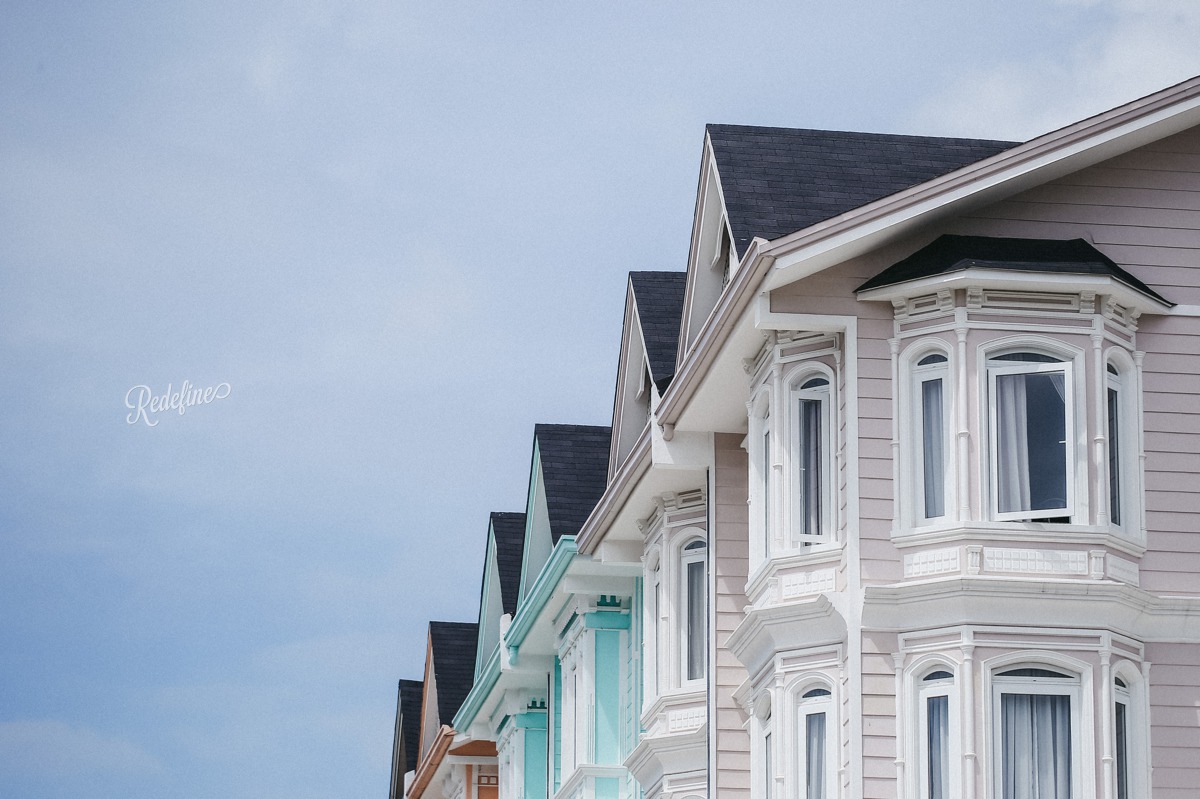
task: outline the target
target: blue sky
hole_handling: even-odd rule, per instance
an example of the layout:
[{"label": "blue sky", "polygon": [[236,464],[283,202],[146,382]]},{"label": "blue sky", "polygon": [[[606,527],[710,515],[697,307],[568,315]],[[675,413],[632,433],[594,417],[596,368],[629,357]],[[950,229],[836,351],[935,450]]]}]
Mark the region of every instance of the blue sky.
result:
[{"label": "blue sky", "polygon": [[[0,797],[382,797],[387,789],[396,678],[420,678],[427,620],[474,620],[488,511],[523,509],[534,422],[608,423],[627,270],[684,268],[704,123],[717,122],[1024,139],[1200,73],[1200,8],[1188,0],[1020,0],[1016,2],[702,3],[108,2],[9,2],[0,11],[0,631]],[[224,399],[128,425],[127,391],[142,384],[159,393],[182,384],[230,387]]]}]

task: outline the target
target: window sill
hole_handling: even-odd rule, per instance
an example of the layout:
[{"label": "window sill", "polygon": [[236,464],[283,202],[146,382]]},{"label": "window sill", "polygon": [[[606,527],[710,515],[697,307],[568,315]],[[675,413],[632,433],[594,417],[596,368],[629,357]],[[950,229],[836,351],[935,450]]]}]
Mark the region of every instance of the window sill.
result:
[{"label": "window sill", "polygon": [[834,585],[837,568],[843,559],[844,544],[840,541],[803,548],[799,548],[780,553],[764,560],[749,578],[746,588],[747,597],[753,605],[773,604],[818,593],[835,590]]},{"label": "window sill", "polygon": [[686,687],[659,696],[642,714],[641,723],[645,731],[642,737],[655,737],[688,733],[702,726],[707,718],[707,707],[703,681],[698,681],[694,689]]},{"label": "window sill", "polygon": [[906,529],[892,536],[892,543],[899,549],[943,543],[978,543],[993,544],[998,542],[1027,544],[1086,545],[1105,548],[1136,558],[1142,557],[1146,550],[1144,542],[1119,534],[1114,529],[1088,525],[1035,522],[989,522],[974,521],[963,524],[940,525]]}]

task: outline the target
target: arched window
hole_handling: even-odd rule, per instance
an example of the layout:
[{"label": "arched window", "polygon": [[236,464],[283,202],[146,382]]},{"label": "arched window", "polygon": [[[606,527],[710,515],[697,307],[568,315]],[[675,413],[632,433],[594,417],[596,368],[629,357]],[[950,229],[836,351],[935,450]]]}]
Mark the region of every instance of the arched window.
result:
[{"label": "arched window", "polygon": [[918,713],[921,733],[918,738],[920,757],[920,779],[922,799],[951,799],[954,795],[952,778],[954,760],[953,756],[952,731],[957,725],[952,724],[951,707],[955,681],[953,673],[939,666],[921,679],[918,689],[919,704]]},{"label": "arched window", "polygon": [[1041,799],[1068,799],[1077,794],[1080,768],[1077,754],[1081,732],[1079,724],[1081,693],[1079,676],[1059,670],[1032,665],[998,671],[992,678],[997,796],[1003,799],[1034,797]]},{"label": "arched window", "polygon": [[832,531],[835,503],[832,496],[834,460],[831,381],[826,375],[818,374],[801,378],[793,388],[790,422],[792,429],[788,459],[789,535],[791,547],[802,547],[828,541]]},{"label": "arched window", "polygon": [[825,799],[836,796],[833,764],[835,757],[836,726],[832,720],[832,694],[828,687],[814,686],[802,693],[797,706],[798,769],[800,796],[804,799]]},{"label": "arched window", "polygon": [[915,417],[911,422],[914,437],[918,437],[912,446],[914,483],[919,486],[913,497],[914,510],[912,517],[916,524],[922,524],[946,517],[947,511],[949,472],[950,438],[948,432],[948,358],[942,352],[933,352],[919,358],[912,369],[912,405]]},{"label": "arched window", "polygon": [[707,606],[706,571],[707,548],[704,539],[695,539],[683,546],[681,553],[681,563],[684,618],[683,665],[683,674],[686,681],[702,680],[705,675]]}]

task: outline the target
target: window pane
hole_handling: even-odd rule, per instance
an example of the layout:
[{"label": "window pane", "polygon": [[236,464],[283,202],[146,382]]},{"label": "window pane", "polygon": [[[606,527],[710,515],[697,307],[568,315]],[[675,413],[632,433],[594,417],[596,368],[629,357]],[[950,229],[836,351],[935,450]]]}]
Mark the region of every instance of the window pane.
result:
[{"label": "window pane", "polygon": [[923,381],[921,385],[922,399],[922,437],[924,496],[924,518],[935,518],[944,516],[944,432],[942,386],[942,379]]},{"label": "window pane", "polygon": [[772,769],[772,737],[771,733],[767,733],[764,738],[764,773],[765,795],[767,799],[771,799],[774,793],[774,779]]},{"label": "window pane", "polygon": [[816,535],[821,533],[822,503],[821,491],[822,481],[822,399],[800,399],[799,404],[799,450],[797,457],[799,468],[798,488],[799,508],[799,533],[806,535]]},{"label": "window pane", "polygon": [[806,739],[805,743],[806,765],[806,799],[824,799],[826,795],[825,790],[825,749],[826,717],[825,713],[814,713],[806,716]]},{"label": "window pane", "polygon": [[700,679],[704,676],[705,608],[704,561],[693,561],[686,564],[687,618],[687,659],[686,668],[688,680]]},{"label": "window pane", "polygon": [[1126,705],[1118,701],[1115,705],[1116,771],[1117,799],[1128,799],[1128,785],[1129,781],[1128,764],[1127,719]]},{"label": "window pane", "polygon": [[1067,476],[1066,435],[1065,374],[1060,372],[998,375],[996,381],[998,510],[1002,513],[1065,509]]},{"label": "window pane", "polygon": [[1109,479],[1110,519],[1113,524],[1121,525],[1120,478],[1119,398],[1118,392],[1110,388],[1107,393],[1108,459]]},{"label": "window pane", "polygon": [[927,771],[928,775],[928,799],[949,799],[949,713],[947,696],[935,696],[927,699],[928,751]]},{"label": "window pane", "polygon": [[1071,799],[1071,761],[1070,697],[1062,695],[1001,694],[1002,775],[1002,799]]}]

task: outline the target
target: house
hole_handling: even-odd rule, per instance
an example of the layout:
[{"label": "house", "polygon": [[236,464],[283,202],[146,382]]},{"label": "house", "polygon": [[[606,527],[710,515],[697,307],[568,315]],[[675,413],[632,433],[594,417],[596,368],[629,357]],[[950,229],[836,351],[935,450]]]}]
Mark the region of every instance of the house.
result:
[{"label": "house", "polygon": [[[751,797],[755,799],[1191,797],[1200,783],[1200,381],[1200,82],[1198,78],[1023,143],[720,125],[706,128],[687,273],[634,273],[629,279],[610,436],[587,428],[539,430],[530,482],[517,603],[509,614],[485,587],[476,672],[452,728],[454,746],[494,746],[502,799]],[[567,525],[548,498],[567,483],[544,472],[551,451],[588,459],[591,489],[574,493]]]}]

